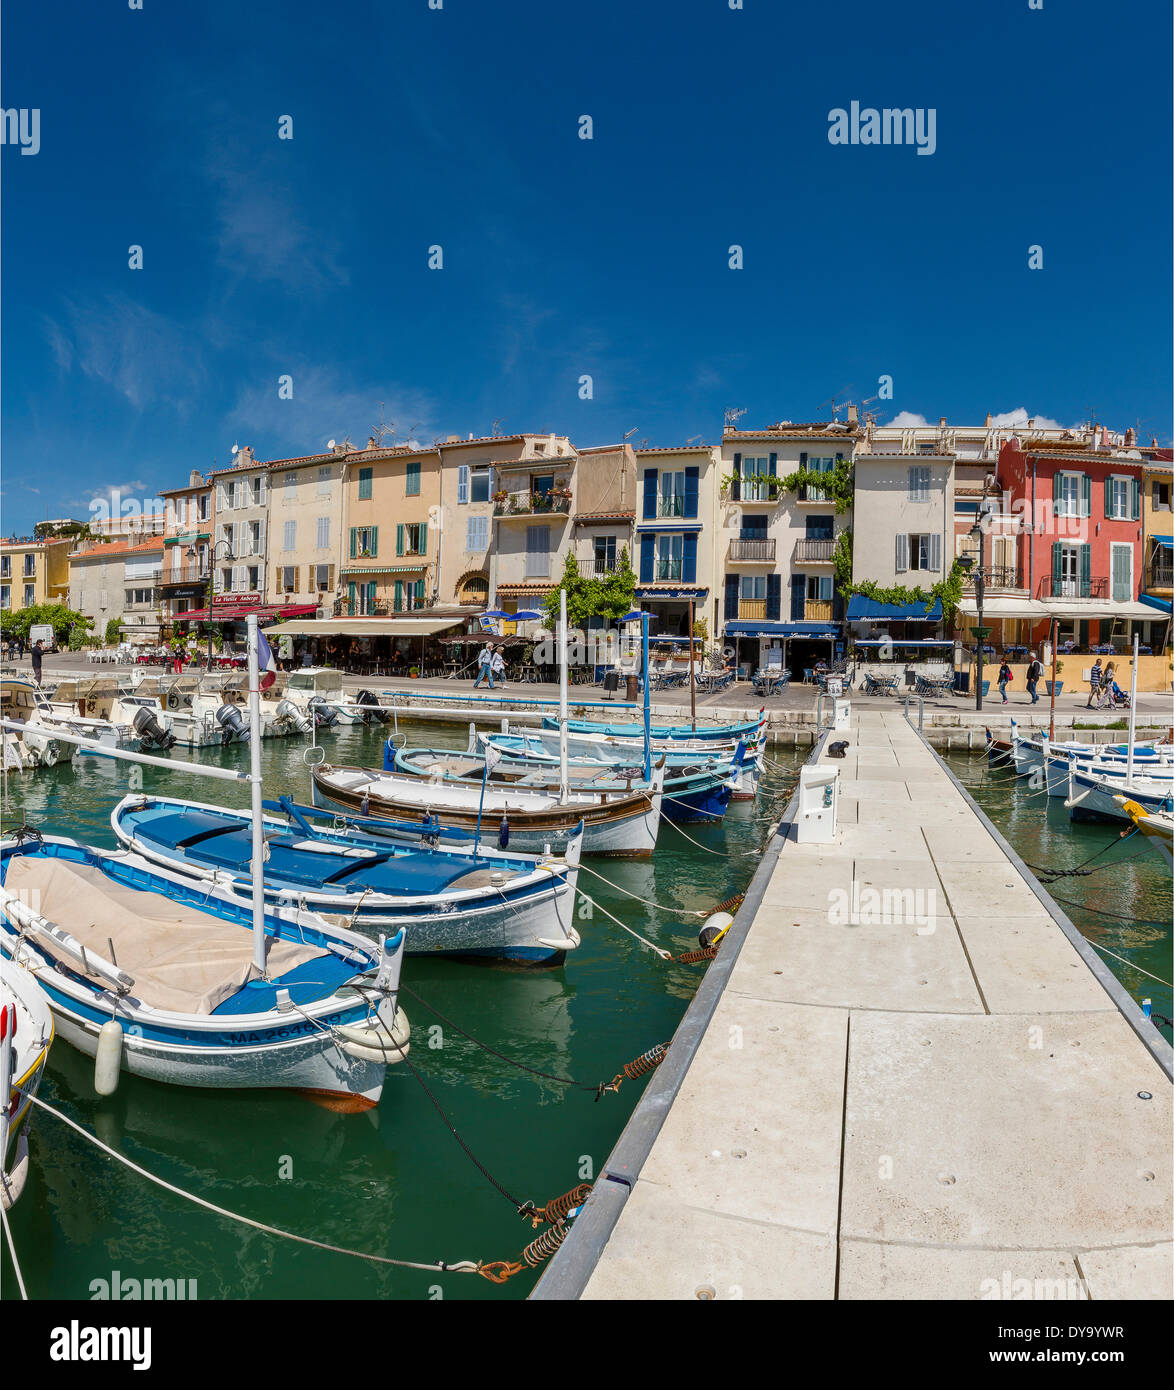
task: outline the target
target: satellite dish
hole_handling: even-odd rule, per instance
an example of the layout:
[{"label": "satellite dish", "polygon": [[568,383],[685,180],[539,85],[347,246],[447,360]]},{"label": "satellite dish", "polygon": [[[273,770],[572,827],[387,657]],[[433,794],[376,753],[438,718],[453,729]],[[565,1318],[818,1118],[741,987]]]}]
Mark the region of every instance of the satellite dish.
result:
[{"label": "satellite dish", "polygon": [[333,438],[328,441],[327,447],[332,450],[336,447],[336,442]]},{"label": "satellite dish", "polygon": [[235,443],[234,443],[231,449],[231,453],[234,457],[237,454],[239,446]]}]

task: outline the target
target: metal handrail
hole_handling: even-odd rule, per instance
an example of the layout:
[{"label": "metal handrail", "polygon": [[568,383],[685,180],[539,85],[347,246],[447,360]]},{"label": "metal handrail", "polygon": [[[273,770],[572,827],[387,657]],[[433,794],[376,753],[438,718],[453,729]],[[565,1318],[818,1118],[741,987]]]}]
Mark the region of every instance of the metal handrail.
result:
[{"label": "metal handrail", "polygon": [[919,708],[918,731],[920,735],[923,731],[924,705],[924,699],[919,695],[912,693],[906,695],[903,708],[903,714],[907,721],[911,723],[908,712],[908,708],[911,701],[916,700],[918,704]]}]

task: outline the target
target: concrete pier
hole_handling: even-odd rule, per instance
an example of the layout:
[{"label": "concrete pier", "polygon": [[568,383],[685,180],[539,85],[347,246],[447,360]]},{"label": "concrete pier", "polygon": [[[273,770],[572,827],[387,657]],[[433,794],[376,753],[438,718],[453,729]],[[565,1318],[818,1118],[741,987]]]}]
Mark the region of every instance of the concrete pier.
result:
[{"label": "concrete pier", "polygon": [[800,844],[786,825],[768,851],[737,921],[567,1240],[531,1296],[537,1299],[770,1298],[1171,1298],[1171,1049],[896,707],[855,700],[845,760],[817,759],[840,769],[839,830],[833,844]]}]

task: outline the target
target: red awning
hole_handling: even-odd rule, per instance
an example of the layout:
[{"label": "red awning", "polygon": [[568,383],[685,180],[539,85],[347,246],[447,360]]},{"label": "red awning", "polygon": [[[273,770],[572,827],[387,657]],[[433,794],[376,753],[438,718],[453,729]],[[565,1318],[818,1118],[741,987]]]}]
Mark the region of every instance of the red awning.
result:
[{"label": "red awning", "polygon": [[[317,613],[317,605],[313,604],[295,605],[218,605],[213,611],[212,622],[244,620],[251,613],[255,612],[261,621],[290,617],[305,617]],[[208,608],[188,610],[173,616],[171,622],[208,622]]]}]

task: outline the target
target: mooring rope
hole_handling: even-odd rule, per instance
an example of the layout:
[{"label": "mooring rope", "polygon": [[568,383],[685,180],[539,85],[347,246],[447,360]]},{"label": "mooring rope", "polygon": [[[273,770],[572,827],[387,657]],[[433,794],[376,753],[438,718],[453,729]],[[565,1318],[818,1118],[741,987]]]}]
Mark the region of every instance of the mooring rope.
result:
[{"label": "mooring rope", "polygon": [[[1115,833],[1111,839],[1091,856],[1072,868],[1060,870],[1028,863],[1028,867],[1038,874],[1050,874],[1053,880],[1064,877],[1081,875],[1088,865],[1115,845],[1123,842],[1137,833],[1137,826],[1126,832]],[[1126,860],[1117,862],[1127,862],[1144,856],[1133,856]],[[1100,867],[1116,867],[1115,864]]]},{"label": "mooring rope", "polygon": [[1100,907],[1094,908],[1085,903],[1079,901],[1051,895],[1055,901],[1063,904],[1097,916],[1108,917],[1118,921],[1140,925],[1168,928],[1169,924],[1168,920],[1138,918],[1130,915],[1113,913]]},{"label": "mooring rope", "polygon": [[586,870],[617,891],[643,904],[663,911],[680,915],[689,915],[703,918],[711,914],[703,910],[694,910],[670,907],[642,897],[623,888],[581,862],[579,866],[580,871]]},{"label": "mooring rope", "polygon": [[1128,959],[1117,954],[1093,939],[1082,933],[1091,946],[1120,961],[1139,973],[1168,988],[1174,987],[1170,982],[1163,980],[1140,967]]},{"label": "mooring rope", "polygon": [[665,960],[672,960],[671,953],[657,946],[641,936],[623,922],[584,890],[576,885],[577,892],[591,904],[596,907],[626,932]]},{"label": "mooring rope", "polygon": [[17,1255],[16,1249],[7,1217],[7,1212],[0,1205],[0,1220],[3,1224],[3,1229],[7,1239],[10,1255],[16,1275],[22,1301],[28,1301],[28,1296]]},{"label": "mooring rope", "polygon": [[29,1095],[27,1099],[62,1121],[109,1156],[149,1181],[169,1192],[218,1215],[251,1227],[267,1234],[331,1252],[390,1266],[433,1272],[479,1273],[480,1267],[477,1261],[436,1262],[430,1263],[402,1260],[334,1245],[280,1229],[215,1204],[169,1182],[150,1172],[106,1144],[69,1117],[37,1096]]},{"label": "mooring rope", "polygon": [[714,855],[727,858],[740,857],[760,857],[761,850],[741,851],[724,851],[711,848],[704,845],[694,839],[683,830],[680,825],[670,819],[666,819],[664,823],[671,825],[675,830],[696,847]]}]

